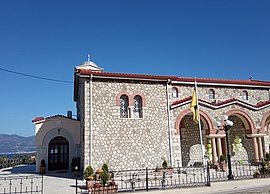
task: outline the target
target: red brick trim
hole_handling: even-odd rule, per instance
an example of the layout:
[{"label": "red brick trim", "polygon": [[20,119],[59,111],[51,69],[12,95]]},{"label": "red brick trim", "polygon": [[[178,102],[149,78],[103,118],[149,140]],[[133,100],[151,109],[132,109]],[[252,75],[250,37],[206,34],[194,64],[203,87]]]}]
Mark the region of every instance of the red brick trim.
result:
[{"label": "red brick trim", "polygon": [[139,92],[137,92],[135,93],[131,95],[130,94],[131,99],[130,103],[131,102],[133,103],[130,105],[134,105],[134,97],[136,96],[140,96],[142,100],[142,106],[145,107],[146,105],[146,100],[145,95]]},{"label": "red brick trim", "polygon": [[270,116],[270,110],[266,112],[263,114],[263,117],[261,121],[261,128],[265,134],[266,132],[267,136],[269,134],[268,129],[267,127],[270,122],[269,118]]},{"label": "red brick trim", "polygon": [[[187,114],[191,113],[190,109],[188,108],[184,110],[177,116],[175,123],[176,135],[180,134],[180,124],[182,120]],[[213,131],[213,124],[209,116],[205,112],[200,110],[200,117],[204,119],[205,119],[206,122],[208,126],[208,131],[207,129],[206,135],[207,135],[212,132],[212,134],[214,130],[215,131],[214,129]]]},{"label": "red brick trim", "polygon": [[[228,116],[233,115],[240,115],[245,118],[249,126],[249,130],[246,132],[249,134],[257,134],[257,130],[252,119],[251,118],[247,113],[239,109],[232,109],[234,110],[230,110],[224,114]],[[241,117],[240,118],[241,120]]]},{"label": "red brick trim", "polygon": [[129,104],[130,106],[131,99],[132,99],[128,93],[128,92],[123,91],[119,93],[116,97],[116,106],[120,106],[120,98],[122,95],[126,95],[128,98]]}]

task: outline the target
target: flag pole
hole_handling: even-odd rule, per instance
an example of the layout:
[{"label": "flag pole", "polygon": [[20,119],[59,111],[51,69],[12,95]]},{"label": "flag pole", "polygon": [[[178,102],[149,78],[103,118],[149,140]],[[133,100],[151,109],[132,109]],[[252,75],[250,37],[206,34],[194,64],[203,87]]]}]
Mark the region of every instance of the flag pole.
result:
[{"label": "flag pole", "polygon": [[201,147],[202,158],[203,168],[205,165],[204,154],[203,143],[202,132],[201,127],[200,112],[198,100],[198,93],[197,86],[196,77],[195,79],[195,88],[196,96],[196,100],[198,115],[198,124],[200,137]]}]

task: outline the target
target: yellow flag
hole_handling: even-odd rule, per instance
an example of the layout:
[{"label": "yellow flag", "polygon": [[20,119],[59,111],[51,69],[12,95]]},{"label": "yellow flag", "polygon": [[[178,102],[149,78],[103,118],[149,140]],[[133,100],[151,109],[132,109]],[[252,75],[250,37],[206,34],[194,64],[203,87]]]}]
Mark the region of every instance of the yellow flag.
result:
[{"label": "yellow flag", "polygon": [[191,105],[190,103],[190,108],[193,114],[193,119],[198,125],[198,114],[197,99],[196,91],[195,88],[192,96]]}]

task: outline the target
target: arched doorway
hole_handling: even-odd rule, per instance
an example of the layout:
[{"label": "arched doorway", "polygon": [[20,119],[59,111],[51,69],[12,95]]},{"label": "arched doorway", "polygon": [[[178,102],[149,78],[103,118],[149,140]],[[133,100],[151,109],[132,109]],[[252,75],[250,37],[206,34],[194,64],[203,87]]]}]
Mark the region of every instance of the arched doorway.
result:
[{"label": "arched doorway", "polygon": [[49,144],[48,155],[48,170],[67,170],[68,168],[69,160],[68,162],[69,156],[69,143],[67,139],[63,137],[59,136],[50,140]]},{"label": "arched doorway", "polygon": [[181,121],[179,126],[180,144],[182,166],[184,167],[189,166],[199,165],[199,166],[203,164],[202,158],[202,154],[205,155],[205,144],[206,146],[205,132],[206,132],[204,124],[204,123],[201,118],[201,130],[203,145],[203,151],[200,139],[200,132],[198,128],[198,124],[193,121],[193,115],[189,114],[186,114]]},{"label": "arched doorway", "polygon": [[[182,167],[191,166],[195,166],[203,164],[202,157],[206,155],[207,153],[206,146],[208,142],[207,140],[207,136],[209,136],[210,131],[213,127],[212,123],[209,117],[204,111],[200,111],[201,130],[198,130],[198,124],[193,121],[193,116],[189,108],[184,110],[178,115],[175,122],[176,134],[177,135],[179,135],[179,149],[180,155],[177,159]],[[202,138],[202,144],[204,145],[201,145],[200,134],[201,132]]]}]

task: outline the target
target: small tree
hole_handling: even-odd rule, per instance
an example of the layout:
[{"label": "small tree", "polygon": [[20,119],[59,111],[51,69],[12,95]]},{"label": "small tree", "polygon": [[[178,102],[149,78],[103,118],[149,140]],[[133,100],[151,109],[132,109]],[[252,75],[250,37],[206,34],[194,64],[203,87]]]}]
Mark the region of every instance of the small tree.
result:
[{"label": "small tree", "polygon": [[164,158],[163,160],[162,166],[165,170],[166,169],[168,168],[168,164],[166,160]]},{"label": "small tree", "polygon": [[103,171],[108,173],[108,164],[107,163],[103,163],[102,168]]},{"label": "small tree", "polygon": [[93,177],[94,173],[94,171],[92,167],[93,166],[87,166],[84,172],[84,178],[87,179],[90,177]]},{"label": "small tree", "polygon": [[223,154],[221,155],[220,156],[220,162],[225,162],[226,160],[226,158],[224,154]]},{"label": "small tree", "polygon": [[109,179],[109,173],[105,171],[101,173],[100,176],[101,183],[104,187]]}]

